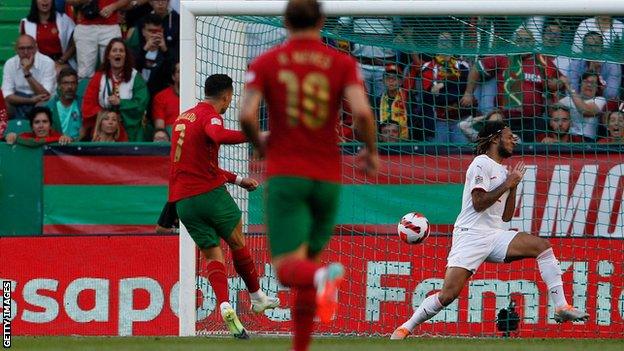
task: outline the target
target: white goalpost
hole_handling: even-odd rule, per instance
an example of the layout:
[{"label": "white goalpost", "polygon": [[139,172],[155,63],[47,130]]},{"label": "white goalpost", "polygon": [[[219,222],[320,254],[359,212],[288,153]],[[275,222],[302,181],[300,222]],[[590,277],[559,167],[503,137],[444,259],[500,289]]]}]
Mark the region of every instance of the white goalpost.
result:
[{"label": "white goalpost", "polygon": [[[203,80],[212,73],[226,73],[233,77],[235,94],[233,105],[224,116],[226,127],[232,129],[240,129],[238,124],[239,98],[243,87],[243,74],[251,56],[250,47],[236,44],[249,40],[241,23],[219,22],[229,16],[281,16],[288,1],[225,0],[215,1],[193,0],[180,0],[180,87],[181,111],[189,109],[203,98]],[[341,1],[322,1],[324,13],[328,16],[453,16],[583,16],[624,14],[624,0],[404,0],[379,0]],[[180,336],[197,336],[197,272],[198,250],[181,222],[179,240],[179,302],[178,311]],[[249,175],[248,146],[229,146],[222,149],[221,167],[241,175]],[[243,212],[244,232],[248,231],[247,220],[250,195],[241,189],[229,188]],[[400,301],[399,297],[405,295],[407,289],[397,289],[387,293],[395,297],[366,298],[367,310],[381,301]],[[197,31],[210,30],[211,26],[198,27],[198,18],[209,18],[204,22],[221,28],[226,39]],[[383,269],[389,274],[402,275],[404,279],[409,279],[409,267],[406,273],[404,264],[393,267],[386,265]],[[375,296],[386,294],[385,289],[381,294],[376,287],[364,289]],[[234,54],[225,58],[219,54],[225,52]],[[412,290],[415,296],[425,292]],[[404,213],[396,213],[397,220]],[[371,320],[377,319],[372,312]],[[209,52],[202,48],[210,48]]]}]

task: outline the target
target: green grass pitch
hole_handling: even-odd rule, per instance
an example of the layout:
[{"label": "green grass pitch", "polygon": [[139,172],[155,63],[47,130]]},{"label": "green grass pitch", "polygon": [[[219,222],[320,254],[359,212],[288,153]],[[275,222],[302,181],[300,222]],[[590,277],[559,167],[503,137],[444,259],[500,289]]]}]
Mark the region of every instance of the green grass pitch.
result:
[{"label": "green grass pitch", "polygon": [[[392,341],[382,338],[331,337],[333,338],[314,338],[311,351],[436,351],[465,351],[469,350],[486,351],[582,351],[588,350],[607,351],[624,351],[624,339],[493,339],[437,338],[413,338],[403,341]],[[190,338],[168,337],[13,337],[11,350],[71,351],[75,350],[88,351],[92,350],[131,351],[147,350],[154,351],[222,351],[271,351],[288,350],[290,343],[289,338],[273,337],[256,337],[249,340],[238,340],[227,338],[216,338],[196,337]]]}]

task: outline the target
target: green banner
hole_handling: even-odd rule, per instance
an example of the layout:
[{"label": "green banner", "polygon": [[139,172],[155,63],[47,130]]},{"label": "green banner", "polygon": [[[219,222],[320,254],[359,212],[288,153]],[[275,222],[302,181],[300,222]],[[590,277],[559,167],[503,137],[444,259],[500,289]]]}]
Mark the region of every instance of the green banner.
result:
[{"label": "green banner", "polygon": [[117,225],[155,224],[163,205],[167,198],[167,186],[134,186],[112,185],[108,186],[90,185],[49,185],[44,187],[44,225],[60,224]]},{"label": "green banner", "polygon": [[[429,220],[432,224],[453,224],[461,208],[461,198],[464,184],[425,184],[403,185],[342,185],[338,216],[336,223],[341,224],[373,224],[378,225],[398,223],[402,215],[411,212],[419,212],[426,213]],[[263,188],[250,193],[249,204],[249,224],[263,224]]]}]

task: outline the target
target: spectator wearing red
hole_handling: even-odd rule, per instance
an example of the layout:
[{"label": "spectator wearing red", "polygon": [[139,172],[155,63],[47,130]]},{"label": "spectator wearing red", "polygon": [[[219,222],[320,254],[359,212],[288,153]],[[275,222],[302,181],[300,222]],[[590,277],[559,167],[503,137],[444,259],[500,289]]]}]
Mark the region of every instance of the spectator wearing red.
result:
[{"label": "spectator wearing red", "polygon": [[179,108],[180,99],[179,95],[180,87],[180,82],[179,63],[175,63],[172,76],[173,84],[160,92],[154,97],[152,104],[152,116],[155,128],[159,129],[168,128],[170,129],[173,124],[180,113]]},{"label": "spectator wearing red", "polygon": [[145,82],[141,76],[133,67],[132,55],[128,52],[126,44],[121,38],[114,38],[106,47],[104,61],[100,68],[90,80],[84,95],[82,109],[84,133],[81,135],[91,135],[98,112],[104,109],[119,111],[121,116],[122,134],[127,133],[128,141],[143,141],[143,120],[149,100],[149,96]]},{"label": "spectator wearing red", "polygon": [[72,37],[75,26],[73,20],[66,15],[55,11],[54,7],[53,0],[32,0],[30,10],[28,16],[20,21],[20,34],[28,34],[36,40],[39,52],[51,58],[56,64],[56,70],[59,71],[65,66],[69,64],[75,67],[76,63],[73,59],[76,49]]},{"label": "spectator wearing red", "polygon": [[[495,77],[497,84],[497,106],[509,122],[511,129],[521,133],[522,141],[531,142],[535,140],[535,129],[544,130],[545,128],[542,118],[544,111],[545,101],[544,96],[547,91],[556,92],[560,84],[556,67],[548,60],[544,66],[533,54],[518,54],[509,56],[488,56],[475,63],[470,72],[466,89],[459,103],[463,106],[471,106],[475,103],[474,92],[480,77],[490,78]],[[514,40],[520,49],[534,50],[535,42],[530,32],[523,28],[516,31]]]},{"label": "spectator wearing red", "polygon": [[100,62],[104,62],[104,52],[111,39],[121,37],[121,30],[119,24],[119,11],[128,5],[129,0],[66,0],[66,4],[73,5],[76,10],[76,21],[77,25],[74,32],[74,38],[76,46],[78,73],[80,79],[89,78],[94,74],[99,53]]},{"label": "spectator wearing red", "polygon": [[72,139],[67,136],[63,135],[52,129],[52,115],[49,108],[41,106],[34,107],[29,113],[28,117],[32,131],[19,134],[13,133],[8,133],[6,137],[6,142],[9,144],[17,143],[25,146],[39,146],[45,144],[57,142],[62,145],[69,143]]},{"label": "spectator wearing red", "polygon": [[598,143],[605,144],[624,144],[624,111],[613,111],[605,114],[605,123],[607,126],[608,136],[598,140]]}]

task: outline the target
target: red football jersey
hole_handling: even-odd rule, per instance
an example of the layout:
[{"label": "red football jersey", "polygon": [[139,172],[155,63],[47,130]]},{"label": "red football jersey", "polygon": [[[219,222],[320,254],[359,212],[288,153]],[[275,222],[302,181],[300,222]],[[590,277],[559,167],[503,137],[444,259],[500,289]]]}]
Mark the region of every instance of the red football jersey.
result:
[{"label": "red football jersey", "polygon": [[345,87],[355,84],[362,85],[362,79],[354,59],[347,55],[326,46],[319,39],[298,38],[292,39],[260,56],[252,62],[246,75],[247,88],[261,91],[268,105],[270,134],[267,146],[267,176],[298,176],[318,180],[337,182],[341,180],[339,140],[337,130],[338,116]]},{"label": "red football jersey", "polygon": [[172,126],[179,114],[179,104],[180,100],[179,95],[175,93],[174,88],[171,86],[156,94],[153,100],[152,105],[152,119],[155,120],[160,119],[164,120],[166,126]]},{"label": "red football jersey", "polygon": [[221,144],[233,144],[245,142],[246,138],[242,132],[224,129],[222,118],[209,103],[200,102],[197,106],[181,114],[176,120],[173,126],[173,134],[171,144],[171,170],[169,182],[169,202],[174,202],[189,197],[210,191],[222,185],[227,181],[234,182],[237,175],[221,170],[218,165],[218,152]]},{"label": "red football jersey", "polygon": [[[536,61],[534,56],[532,55],[522,60],[522,72],[524,79],[521,85],[521,90],[523,94],[523,99],[522,103],[524,116],[541,116],[543,112],[543,107],[545,104],[543,95],[547,88],[547,83],[548,79],[557,77],[557,70],[552,62],[546,62],[546,66],[542,67],[540,63]],[[497,81],[497,103],[500,108],[505,108],[505,72],[509,69],[510,63],[509,57],[505,56],[490,56],[480,60],[479,65],[481,70],[492,76],[495,76]]]}]

